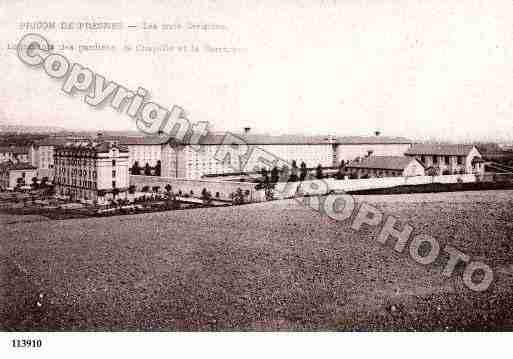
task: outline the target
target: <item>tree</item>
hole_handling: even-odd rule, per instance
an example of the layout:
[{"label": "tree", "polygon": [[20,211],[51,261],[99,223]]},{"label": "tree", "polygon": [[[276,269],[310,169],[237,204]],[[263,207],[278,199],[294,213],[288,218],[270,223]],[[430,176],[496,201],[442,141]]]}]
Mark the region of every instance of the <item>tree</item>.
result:
[{"label": "tree", "polygon": [[244,203],[244,194],[241,188],[238,188],[237,190],[230,195],[232,199],[233,204],[235,205],[239,205]]},{"label": "tree", "polygon": [[144,187],[140,190],[144,193],[150,192],[149,191],[150,187],[146,185],[147,186],[142,186]]},{"label": "tree", "polygon": [[144,170],[144,175],[149,176],[151,175],[151,168],[149,164],[150,163],[146,163]]},{"label": "tree", "polygon": [[153,185],[152,190],[154,193],[158,193],[160,189],[160,187],[158,186],[154,186]]},{"label": "tree", "polygon": [[136,186],[134,185],[130,185],[128,189],[129,194],[134,194],[136,190]]},{"label": "tree", "polygon": [[121,191],[117,188],[113,188],[112,192],[113,196],[114,200],[120,192]]},{"label": "tree", "polygon": [[341,160],[339,166],[338,170],[335,176],[338,179],[343,179],[346,173],[346,168],[345,168],[347,163],[343,160]]},{"label": "tree", "polygon": [[169,194],[171,191],[172,190],[172,186],[170,184],[166,184],[166,186],[164,187],[167,193]]},{"label": "tree", "polygon": [[269,183],[269,178],[267,169],[265,167],[261,169],[261,177],[262,175],[261,182],[264,183]]},{"label": "tree", "polygon": [[277,167],[275,165],[271,171],[271,182],[273,183],[275,183],[279,182],[279,171]]},{"label": "tree", "polygon": [[45,188],[45,196],[51,196],[55,195],[55,187],[52,185],[48,186],[48,184]]},{"label": "tree", "polygon": [[306,164],[303,160],[300,165],[300,178],[299,176],[300,181],[304,181],[306,179],[308,171],[307,168]]},{"label": "tree", "polygon": [[284,164],[281,169],[281,174],[280,178],[282,182],[286,182],[289,180],[290,174],[290,169],[288,165],[286,164]]},{"label": "tree", "polygon": [[318,179],[322,179],[324,177],[323,174],[322,166],[319,164],[316,168],[316,178]]},{"label": "tree", "polygon": [[181,202],[177,201],[176,197],[173,192],[172,193],[170,189],[166,198],[165,205],[167,210],[168,209],[179,209],[180,207],[180,203]]},{"label": "tree", "polygon": [[135,161],[131,169],[131,174],[134,175],[140,175],[140,167],[138,161]]},{"label": "tree", "polygon": [[203,202],[204,205],[207,205],[211,203],[212,201],[212,194],[205,188],[204,187],[201,193],[201,198]]},{"label": "tree", "polygon": [[42,187],[46,187],[48,183],[48,179],[49,180],[47,176],[45,176],[41,179],[41,183],[40,186]]},{"label": "tree", "polygon": [[293,159],[291,166],[291,173],[289,179],[288,177],[288,181],[293,182],[297,182],[299,179],[298,175],[298,171],[297,162],[294,160]]},{"label": "tree", "polygon": [[33,189],[37,189],[39,185],[38,186],[37,177],[33,177],[32,179],[32,183],[31,186]]},{"label": "tree", "polygon": [[17,188],[19,188],[25,185],[25,179],[21,177],[19,177],[18,179],[17,177],[16,184],[17,182],[16,187]]},{"label": "tree", "polygon": [[431,176],[433,177],[438,175],[438,169],[435,167],[430,167],[428,168],[427,168],[425,172],[427,176]]},{"label": "tree", "polygon": [[266,201],[269,201],[274,199],[274,188],[270,186],[266,187],[268,188],[265,188],[265,197]]},{"label": "tree", "polygon": [[161,160],[158,160],[154,171],[155,171],[154,175],[157,176],[161,176]]}]

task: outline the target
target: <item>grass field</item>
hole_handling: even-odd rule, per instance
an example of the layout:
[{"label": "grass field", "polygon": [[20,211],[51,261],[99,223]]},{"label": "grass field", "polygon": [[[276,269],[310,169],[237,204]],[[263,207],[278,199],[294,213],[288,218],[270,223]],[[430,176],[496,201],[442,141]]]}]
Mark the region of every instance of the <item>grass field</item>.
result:
[{"label": "grass field", "polygon": [[496,280],[487,292],[471,292],[463,285],[460,273],[448,279],[441,275],[442,261],[426,267],[415,263],[406,253],[399,254],[375,241],[376,231],[369,227],[356,232],[345,223],[336,222],[293,201],[279,201],[234,207],[210,208],[112,217],[56,221],[41,219],[0,218],[2,233],[0,240],[0,326],[5,330],[409,330],[513,330],[513,191],[494,191],[442,193],[433,194],[357,196],[356,200],[370,203],[412,225],[417,233],[432,234],[443,245],[449,243],[475,258],[492,265]]}]

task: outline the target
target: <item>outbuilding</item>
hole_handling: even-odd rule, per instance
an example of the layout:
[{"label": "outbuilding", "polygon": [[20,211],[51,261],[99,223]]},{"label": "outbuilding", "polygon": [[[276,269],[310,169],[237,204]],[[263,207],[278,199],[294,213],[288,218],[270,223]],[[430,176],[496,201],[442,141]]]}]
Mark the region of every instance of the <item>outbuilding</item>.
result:
[{"label": "outbuilding", "polygon": [[37,177],[37,168],[28,163],[21,163],[5,162],[0,164],[0,188],[2,189],[15,188],[30,185],[32,178]]},{"label": "outbuilding", "polygon": [[345,168],[352,178],[388,177],[411,176],[421,176],[425,175],[425,171],[424,167],[417,159],[404,156],[371,156],[350,162]]}]

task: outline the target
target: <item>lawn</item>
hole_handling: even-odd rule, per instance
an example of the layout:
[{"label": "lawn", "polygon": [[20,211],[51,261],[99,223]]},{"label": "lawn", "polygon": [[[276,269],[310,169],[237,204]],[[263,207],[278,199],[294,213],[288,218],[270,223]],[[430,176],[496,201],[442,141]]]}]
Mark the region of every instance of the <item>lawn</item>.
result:
[{"label": "lawn", "polygon": [[4,330],[387,330],[513,330],[513,324],[513,259],[513,191],[493,191],[426,194],[357,196],[356,200],[370,203],[410,224],[420,233],[433,235],[444,245],[449,243],[476,259],[484,260],[494,268],[496,280],[487,292],[473,293],[462,284],[461,274],[448,279],[441,275],[442,263],[425,266],[414,263],[406,253],[399,254],[375,241],[376,233],[371,227],[355,232],[345,223],[336,222],[291,200],[230,207],[197,209],[111,217],[18,223],[14,220],[4,221],[0,245],[0,323]]}]

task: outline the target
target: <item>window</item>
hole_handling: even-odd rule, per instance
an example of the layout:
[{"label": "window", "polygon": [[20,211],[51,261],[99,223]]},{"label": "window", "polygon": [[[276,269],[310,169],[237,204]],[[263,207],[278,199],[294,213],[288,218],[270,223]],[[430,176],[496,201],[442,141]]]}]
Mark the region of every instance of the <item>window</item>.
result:
[{"label": "window", "polygon": [[425,156],[423,155],[422,154],[420,159],[423,164],[425,164],[426,160],[425,161]]},{"label": "window", "polygon": [[116,181],[112,181],[112,188],[116,188]]},{"label": "window", "polygon": [[116,160],[112,160],[112,166],[116,166]]},{"label": "window", "polygon": [[458,156],[457,159],[457,163],[458,165],[462,165],[464,161],[464,156]]},{"label": "window", "polygon": [[450,157],[448,156],[444,156],[444,161],[447,166],[450,162]]},{"label": "window", "polygon": [[433,164],[437,164],[438,162],[438,157],[437,156],[433,156]]},{"label": "window", "polygon": [[116,171],[114,170],[112,170],[112,177],[116,177]]}]

